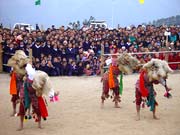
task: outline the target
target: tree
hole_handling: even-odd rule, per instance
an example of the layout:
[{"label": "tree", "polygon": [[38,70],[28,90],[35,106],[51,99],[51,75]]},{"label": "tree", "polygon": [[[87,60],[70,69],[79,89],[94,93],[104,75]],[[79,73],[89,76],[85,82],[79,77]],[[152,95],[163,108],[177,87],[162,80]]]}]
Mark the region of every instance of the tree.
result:
[{"label": "tree", "polygon": [[79,19],[77,22],[77,29],[79,30],[81,27]]},{"label": "tree", "polygon": [[67,27],[71,29],[73,29],[73,23],[71,22],[70,21]]},{"label": "tree", "polygon": [[[175,15],[177,16],[173,16],[166,18],[162,18],[157,20],[153,20],[152,24],[156,26],[167,25],[167,26],[174,25],[180,25],[180,15]],[[150,24],[149,22],[148,24]]]},{"label": "tree", "polygon": [[88,22],[86,18],[83,22],[84,27],[85,26],[88,26]]},{"label": "tree", "polygon": [[90,22],[95,20],[95,17],[91,16],[90,16],[89,20],[89,24]]},{"label": "tree", "polygon": [[67,27],[71,29],[79,30],[80,28],[80,21],[76,21],[78,22],[70,22]]},{"label": "tree", "polygon": [[[68,26],[67,27],[72,29],[76,29],[77,30],[81,28],[81,24],[79,20],[76,22],[69,22]],[[85,19],[84,19],[83,23],[82,21],[83,26],[90,26],[90,23],[95,20],[95,17],[91,16],[90,16],[89,20]]]}]

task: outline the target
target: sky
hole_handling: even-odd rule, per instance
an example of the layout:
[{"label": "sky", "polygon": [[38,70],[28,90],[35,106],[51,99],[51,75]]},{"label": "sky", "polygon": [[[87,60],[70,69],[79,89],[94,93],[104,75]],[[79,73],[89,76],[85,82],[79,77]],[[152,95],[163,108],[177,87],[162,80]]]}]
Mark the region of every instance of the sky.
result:
[{"label": "sky", "polygon": [[151,21],[172,16],[180,15],[180,0],[144,0],[144,4],[140,4],[138,0],[41,0],[41,6],[35,6],[35,0],[0,0],[0,23],[2,22],[4,26],[9,27],[13,27],[14,23],[28,23],[33,25],[33,27],[37,23],[45,28],[51,27],[51,25],[55,25],[56,27],[63,26],[61,25],[67,26],[69,22],[75,22],[79,20],[81,23],[85,19],[89,19],[90,16],[94,16],[96,20],[105,20],[110,28],[115,28],[119,24],[122,28],[131,25],[135,25],[142,24],[143,22],[147,23]]}]

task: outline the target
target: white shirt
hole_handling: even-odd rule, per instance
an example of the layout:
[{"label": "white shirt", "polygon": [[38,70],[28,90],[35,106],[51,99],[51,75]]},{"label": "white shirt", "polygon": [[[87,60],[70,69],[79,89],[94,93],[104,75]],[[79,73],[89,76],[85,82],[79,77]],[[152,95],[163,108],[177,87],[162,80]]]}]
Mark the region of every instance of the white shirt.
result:
[{"label": "white shirt", "polygon": [[33,80],[35,72],[36,72],[34,68],[33,68],[31,64],[27,64],[25,68],[27,72],[28,75],[28,79]]}]

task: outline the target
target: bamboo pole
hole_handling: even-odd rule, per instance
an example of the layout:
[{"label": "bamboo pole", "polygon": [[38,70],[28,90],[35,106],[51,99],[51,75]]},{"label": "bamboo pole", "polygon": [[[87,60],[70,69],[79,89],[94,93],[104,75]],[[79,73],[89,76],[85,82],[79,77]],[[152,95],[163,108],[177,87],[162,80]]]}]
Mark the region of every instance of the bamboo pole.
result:
[{"label": "bamboo pole", "polygon": [[3,72],[3,54],[2,56],[3,50],[2,43],[3,39],[2,41],[2,36],[0,36],[0,72]]},{"label": "bamboo pole", "polygon": [[[176,51],[165,51],[151,52],[142,52],[130,53],[127,54],[158,54],[165,53],[163,54],[173,52],[175,53],[179,53],[180,51],[178,50]],[[117,54],[104,54],[104,56],[118,56],[122,54],[119,53],[115,53]]]},{"label": "bamboo pole", "polygon": [[30,62],[34,63],[33,62],[33,58],[32,53],[32,49],[30,47],[29,52],[29,56]]},{"label": "bamboo pole", "polygon": [[[166,37],[166,51],[169,51],[169,47],[168,38],[168,34]],[[165,53],[165,61],[169,62],[168,61],[169,53]]]},{"label": "bamboo pole", "polygon": [[101,67],[100,65],[101,71],[101,77],[103,75],[104,71],[104,46],[105,45],[101,44]]},{"label": "bamboo pole", "polygon": [[2,44],[2,39],[0,39],[0,72],[3,72],[3,63],[2,59],[3,60],[2,56],[3,50],[2,51],[2,46],[1,42]]}]

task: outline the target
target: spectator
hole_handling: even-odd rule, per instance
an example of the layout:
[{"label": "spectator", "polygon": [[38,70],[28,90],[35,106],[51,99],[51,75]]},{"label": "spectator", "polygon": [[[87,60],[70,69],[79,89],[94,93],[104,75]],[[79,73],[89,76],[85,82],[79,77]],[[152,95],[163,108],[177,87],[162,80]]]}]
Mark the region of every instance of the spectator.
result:
[{"label": "spectator", "polygon": [[70,65],[70,71],[69,75],[76,76],[78,75],[78,69],[75,61],[72,61]]},{"label": "spectator", "polygon": [[67,58],[63,58],[61,71],[61,75],[66,76],[70,75],[69,74],[69,65],[66,59]]},{"label": "spectator", "polygon": [[[53,26],[44,32],[39,30],[39,29],[28,32],[19,29],[15,29],[12,31],[6,28],[0,28],[0,35],[2,36],[3,54],[3,64],[6,64],[8,60],[11,56],[9,53],[13,53],[17,50],[20,49],[24,50],[27,55],[29,54],[29,49],[31,48],[33,52],[34,65],[36,69],[42,70],[52,75],[74,75],[77,71],[77,75],[84,75],[83,71],[87,71],[86,73],[89,75],[99,75],[99,70],[100,60],[101,46],[104,46],[104,53],[121,53],[126,52],[130,53],[134,52],[135,53],[148,51],[151,52],[165,51],[169,49],[172,50],[180,50],[180,38],[179,40],[180,27],[173,26],[168,28],[172,34],[168,38],[169,43],[166,43],[166,37],[164,36],[164,32],[167,27],[162,26],[158,27],[151,25],[144,26],[140,25],[138,27],[120,28],[112,30],[105,30],[100,28],[96,30],[92,28],[85,31],[81,30],[67,29],[63,26],[58,29]],[[165,59],[165,54],[157,54],[147,54],[149,55],[141,54],[135,55],[142,63],[146,62],[153,58]],[[169,55],[169,61],[178,62],[179,58],[177,52],[176,55]],[[9,68],[4,66],[3,69],[4,71],[9,72]],[[172,68],[176,69],[180,69],[177,65]],[[38,62],[36,58],[40,59]],[[175,56],[178,58],[173,59]],[[21,36],[21,40],[17,40],[20,38]],[[89,74],[88,72],[92,72]]]},{"label": "spectator", "polygon": [[66,57],[67,59],[71,59],[70,58],[74,60],[76,59],[76,49],[74,48],[72,48],[72,44],[70,43],[69,43],[67,48],[65,49]]},{"label": "spectator", "polygon": [[83,44],[83,49],[84,51],[88,51],[89,48],[90,50],[90,43],[88,38],[86,38],[84,43]]},{"label": "spectator", "polygon": [[47,74],[50,76],[57,76],[58,74],[54,66],[51,61],[52,60],[48,60],[47,63]]},{"label": "spectator", "polygon": [[79,62],[77,68],[77,74],[78,76],[82,76],[84,73],[84,68],[82,62]]},{"label": "spectator", "polygon": [[45,60],[42,60],[40,66],[39,65],[39,70],[41,70],[47,73],[48,75],[48,69],[47,64]]},{"label": "spectator", "polygon": [[33,57],[38,58],[40,59],[41,51],[40,49],[41,45],[40,47],[41,42],[37,41],[36,42],[36,43],[32,45],[32,47]]},{"label": "spectator", "polygon": [[93,75],[93,71],[91,67],[90,68],[90,64],[87,64],[84,70],[84,72],[86,76],[90,76]]},{"label": "spectator", "polygon": [[53,64],[55,68],[54,71],[55,69],[56,76],[62,75],[61,74],[61,68],[62,66],[60,62],[61,62],[61,57],[57,58],[59,57],[54,57],[53,60]]}]

